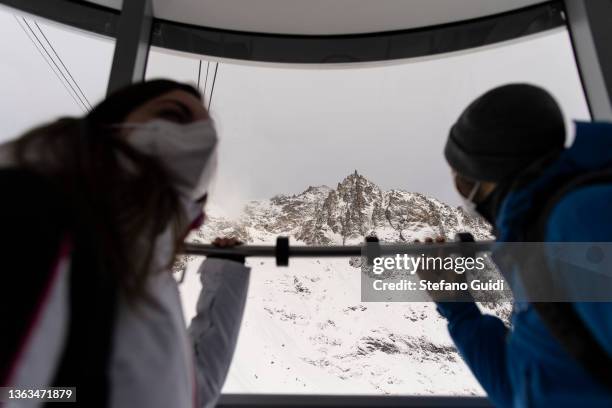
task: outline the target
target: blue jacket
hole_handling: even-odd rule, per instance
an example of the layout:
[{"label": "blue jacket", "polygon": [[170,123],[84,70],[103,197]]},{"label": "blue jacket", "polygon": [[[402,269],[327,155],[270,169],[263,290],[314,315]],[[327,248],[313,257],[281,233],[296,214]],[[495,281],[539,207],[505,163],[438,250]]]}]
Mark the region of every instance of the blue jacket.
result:
[{"label": "blue jacket", "polygon": [[[595,381],[587,371],[566,352],[550,333],[531,305],[524,302],[516,302],[512,318],[512,329],[507,329],[499,318],[482,314],[474,303],[446,303],[437,305],[440,313],[448,319],[448,329],[460,353],[495,405],[501,407],[612,407],[612,393]],[[496,222],[499,242],[519,241],[526,213],[533,204],[533,195],[558,176],[570,177],[612,167],[612,124],[577,122],[575,142],[535,180],[519,190],[510,192],[502,204]],[[612,183],[582,187],[569,193],[553,208],[547,221],[545,242],[612,242]],[[607,352],[612,356],[612,303],[573,303],[577,313]]]}]

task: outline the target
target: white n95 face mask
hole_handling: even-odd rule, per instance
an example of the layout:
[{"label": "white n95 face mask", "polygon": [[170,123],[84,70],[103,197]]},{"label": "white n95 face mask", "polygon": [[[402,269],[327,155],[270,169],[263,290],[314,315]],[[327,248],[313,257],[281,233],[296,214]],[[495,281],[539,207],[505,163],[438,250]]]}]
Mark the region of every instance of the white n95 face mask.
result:
[{"label": "white n95 face mask", "polygon": [[140,152],[156,157],[164,166],[170,174],[175,187],[181,196],[194,201],[203,198],[209,191],[216,172],[217,162],[217,148],[218,140],[213,121],[209,119],[188,124],[179,124],[164,120],[155,120],[142,124],[125,124],[120,127],[135,129],[127,136],[127,142]]}]

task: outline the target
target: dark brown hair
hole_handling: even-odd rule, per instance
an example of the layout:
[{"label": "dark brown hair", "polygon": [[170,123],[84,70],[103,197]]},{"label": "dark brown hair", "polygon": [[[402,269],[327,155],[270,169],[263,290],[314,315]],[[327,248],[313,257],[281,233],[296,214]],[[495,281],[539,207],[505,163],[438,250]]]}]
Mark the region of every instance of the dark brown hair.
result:
[{"label": "dark brown hair", "polygon": [[[138,152],[124,141],[117,130],[110,123],[119,123],[132,110],[139,105],[124,107],[121,116],[107,118],[107,123],[85,119],[65,118],[29,131],[13,143],[13,154],[18,166],[36,172],[52,182],[62,194],[71,215],[68,221],[75,235],[75,246],[78,251],[79,237],[87,240],[96,253],[91,266],[99,273],[110,273],[129,299],[144,295],[147,278],[150,274],[157,237],[171,224],[175,238],[173,255],[177,252],[185,231],[185,216],[179,202],[179,198],[164,167],[153,157]],[[150,99],[158,95],[148,95]],[[100,105],[109,103],[108,99]]]}]

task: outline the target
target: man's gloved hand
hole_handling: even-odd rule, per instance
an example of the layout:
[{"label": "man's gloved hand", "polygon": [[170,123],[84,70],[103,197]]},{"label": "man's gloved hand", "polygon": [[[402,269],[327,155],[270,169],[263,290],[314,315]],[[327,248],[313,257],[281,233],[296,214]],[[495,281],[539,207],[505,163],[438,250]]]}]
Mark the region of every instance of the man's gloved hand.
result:
[{"label": "man's gloved hand", "polygon": [[[236,238],[225,238],[217,237],[211,244],[215,246],[221,248],[230,248],[244,244],[238,239]],[[241,255],[228,254],[226,255],[218,254],[216,255],[209,255],[208,258],[224,259],[237,262],[244,264],[245,262],[245,257]]]},{"label": "man's gloved hand", "polygon": [[[453,270],[438,269],[432,270],[430,269],[426,270],[420,269],[416,272],[421,280],[427,280],[433,283],[435,283],[443,281],[447,283],[462,283],[467,281],[464,273],[457,273]],[[432,291],[434,290],[427,292],[434,302],[474,301],[469,291],[453,290],[446,290]],[[440,244],[446,242],[445,237],[436,237],[435,239],[431,238],[426,238],[424,242],[427,244]],[[451,255],[448,255],[441,250],[436,252],[433,256],[444,258]],[[420,240],[415,240],[414,243],[420,243]]]}]

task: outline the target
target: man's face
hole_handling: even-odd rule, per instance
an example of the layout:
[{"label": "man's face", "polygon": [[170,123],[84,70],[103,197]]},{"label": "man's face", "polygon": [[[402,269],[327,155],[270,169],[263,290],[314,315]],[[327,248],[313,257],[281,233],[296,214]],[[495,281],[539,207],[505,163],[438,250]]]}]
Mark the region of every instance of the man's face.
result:
[{"label": "man's face", "polygon": [[486,199],[491,192],[496,188],[497,184],[493,182],[481,181],[473,180],[462,175],[457,172],[453,169],[451,169],[451,172],[456,190],[465,198],[468,198],[476,185],[479,184],[479,187],[473,199],[474,202],[479,203]]},{"label": "man's face", "polygon": [[456,172],[453,168],[451,172],[453,179],[454,185],[456,189],[463,197],[467,198],[470,194],[477,182],[470,180]]}]

